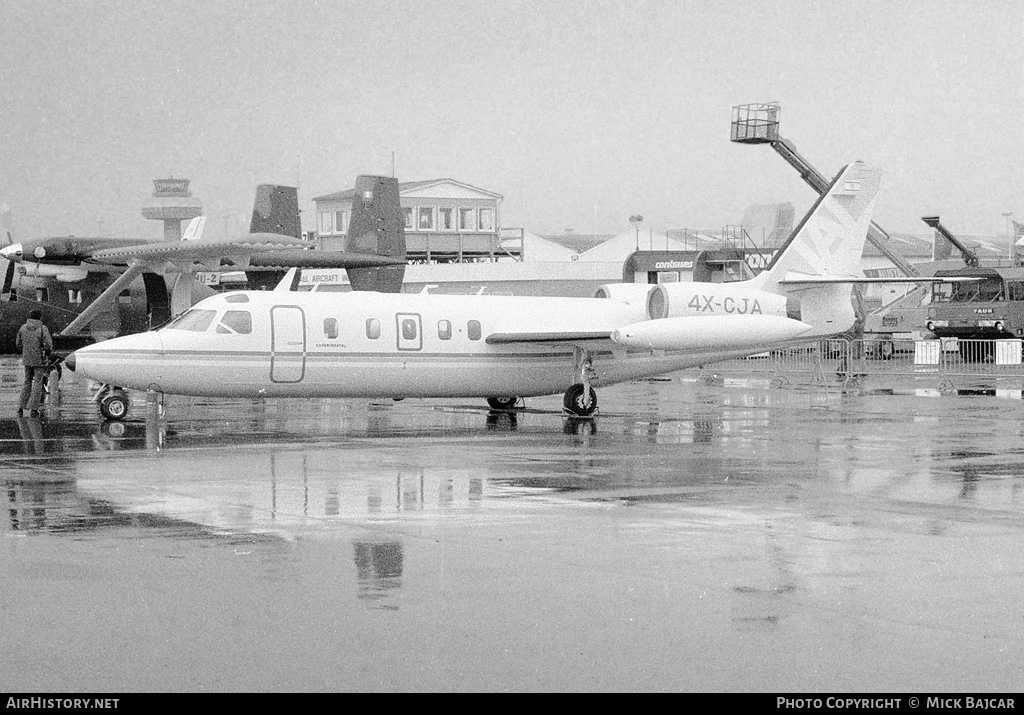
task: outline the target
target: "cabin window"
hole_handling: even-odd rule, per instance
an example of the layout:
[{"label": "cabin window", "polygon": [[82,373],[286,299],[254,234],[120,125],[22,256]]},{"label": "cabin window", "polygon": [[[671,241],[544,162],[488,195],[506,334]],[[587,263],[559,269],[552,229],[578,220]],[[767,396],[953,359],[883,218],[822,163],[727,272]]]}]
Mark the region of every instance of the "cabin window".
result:
[{"label": "cabin window", "polygon": [[401,326],[402,336],[404,340],[415,340],[417,337],[417,325],[416,320],[409,318],[401,320]]},{"label": "cabin window", "polygon": [[230,310],[225,312],[216,330],[217,333],[238,334],[250,334],[252,329],[251,314],[247,311]]},{"label": "cabin window", "polygon": [[1007,282],[1007,288],[1010,301],[1024,301],[1024,282],[1019,281]]},{"label": "cabin window", "polygon": [[182,330],[196,332],[205,332],[212,322],[216,314],[215,310],[188,310],[168,325],[166,329]]},{"label": "cabin window", "polygon": [[453,208],[438,208],[438,229],[444,231],[450,231],[454,230],[453,212]]},{"label": "cabin window", "polygon": [[325,337],[329,339],[336,339],[338,336],[338,321],[334,318],[325,318],[323,322],[323,328]]},{"label": "cabin window", "polygon": [[381,335],[380,321],[374,317],[366,320],[366,334],[369,339],[379,339]]},{"label": "cabin window", "polygon": [[475,341],[481,339],[481,325],[479,321],[475,320],[469,320],[467,326],[468,339]]},{"label": "cabin window", "polygon": [[420,207],[418,210],[418,230],[434,230],[434,207]]},{"label": "cabin window", "polygon": [[476,214],[473,208],[461,208],[458,210],[459,222],[459,231],[472,231],[476,230]]},{"label": "cabin window", "polygon": [[438,337],[442,340],[449,340],[452,336],[452,323],[448,320],[440,320],[438,323]]},{"label": "cabin window", "polygon": [[938,283],[933,286],[932,297],[932,302],[939,303],[943,303],[950,302],[952,296],[953,284],[947,283]]}]

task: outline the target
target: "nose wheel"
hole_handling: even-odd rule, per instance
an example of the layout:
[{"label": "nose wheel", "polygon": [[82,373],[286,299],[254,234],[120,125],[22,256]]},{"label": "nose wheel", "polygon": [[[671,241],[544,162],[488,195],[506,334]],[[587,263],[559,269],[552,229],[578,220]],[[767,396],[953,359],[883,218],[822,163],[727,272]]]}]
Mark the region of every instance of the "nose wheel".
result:
[{"label": "nose wheel", "polygon": [[121,389],[117,387],[107,385],[102,388],[96,397],[100,413],[105,419],[117,421],[124,420],[129,411],[130,401],[127,394]]}]

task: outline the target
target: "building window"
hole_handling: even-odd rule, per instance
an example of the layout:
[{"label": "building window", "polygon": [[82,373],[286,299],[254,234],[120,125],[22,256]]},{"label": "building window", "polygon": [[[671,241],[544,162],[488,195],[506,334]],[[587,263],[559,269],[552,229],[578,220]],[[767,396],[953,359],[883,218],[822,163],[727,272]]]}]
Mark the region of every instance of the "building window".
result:
[{"label": "building window", "polygon": [[48,289],[44,287],[36,287],[36,300],[39,302],[48,302]]},{"label": "building window", "polygon": [[442,231],[450,231],[454,230],[453,215],[453,209],[449,208],[438,208],[438,229]]},{"label": "building window", "polygon": [[404,227],[409,230],[411,230],[414,228],[413,221],[413,209],[410,207],[403,207],[404,223]]},{"label": "building window", "polygon": [[452,336],[452,325],[450,321],[446,320],[440,320],[438,323],[438,337],[442,340],[449,340]]},{"label": "building window", "polygon": [[366,334],[369,339],[379,339],[381,334],[381,329],[379,320],[375,318],[371,318],[366,320]]},{"label": "building window", "polygon": [[481,325],[479,321],[475,320],[469,320],[467,326],[467,332],[470,340],[479,340],[481,337]]},{"label": "building window", "polygon": [[349,226],[349,211],[345,210],[338,210],[334,212],[335,216],[334,231],[337,233],[347,233]]},{"label": "building window", "polygon": [[325,235],[334,233],[334,228],[333,223],[334,219],[334,215],[332,211],[321,211],[319,214],[319,231],[320,235]]},{"label": "building window", "polygon": [[69,304],[82,304],[82,291],[75,289],[68,289],[68,300]]},{"label": "building window", "polygon": [[325,318],[323,322],[324,336],[329,339],[336,339],[338,336],[338,321],[334,318]]},{"label": "building window", "polygon": [[417,226],[418,230],[434,230],[434,207],[420,207],[418,210],[418,221]]},{"label": "building window", "polygon": [[476,214],[473,208],[461,208],[458,210],[459,220],[459,231],[476,231],[476,222],[475,220]]},{"label": "building window", "polygon": [[490,232],[494,230],[495,226],[494,215],[494,208],[481,208],[479,211],[479,229],[482,231],[486,231]]}]

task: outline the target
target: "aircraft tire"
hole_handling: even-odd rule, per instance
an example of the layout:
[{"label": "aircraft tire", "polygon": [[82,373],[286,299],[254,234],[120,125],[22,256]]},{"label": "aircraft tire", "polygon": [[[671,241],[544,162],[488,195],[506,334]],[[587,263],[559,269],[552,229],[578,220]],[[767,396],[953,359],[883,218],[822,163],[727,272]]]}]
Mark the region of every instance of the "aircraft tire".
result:
[{"label": "aircraft tire", "polygon": [[100,401],[99,406],[100,411],[103,417],[110,420],[119,421],[124,419],[128,414],[130,402],[126,394],[122,391],[118,390],[113,392],[106,396]]},{"label": "aircraft tire", "polygon": [[493,409],[498,410],[506,410],[513,409],[516,405],[519,399],[518,397],[488,397],[486,400],[488,405]]},{"label": "aircraft tire", "polygon": [[575,383],[564,393],[563,404],[564,411],[572,415],[580,417],[589,417],[596,410],[597,404],[597,398],[596,393],[592,387],[589,391],[589,406],[584,399],[584,387],[582,383]]}]

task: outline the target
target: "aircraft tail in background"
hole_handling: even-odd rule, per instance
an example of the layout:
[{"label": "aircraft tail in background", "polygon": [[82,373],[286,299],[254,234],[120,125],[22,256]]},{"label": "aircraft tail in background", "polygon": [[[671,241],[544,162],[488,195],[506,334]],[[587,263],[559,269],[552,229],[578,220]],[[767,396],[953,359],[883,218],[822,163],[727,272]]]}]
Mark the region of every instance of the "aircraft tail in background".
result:
[{"label": "aircraft tail in background", "polygon": [[262,184],[257,187],[249,233],[268,233],[284,235],[298,239],[302,238],[300,214],[296,187],[266,184]]},{"label": "aircraft tail in background", "polygon": [[[405,261],[406,255],[405,222],[400,203],[398,180],[392,177],[361,175],[357,177],[345,250],[349,252],[382,256]],[[388,293],[401,293],[405,269],[404,265],[361,268],[346,268],[353,291],[374,291]]]}]

